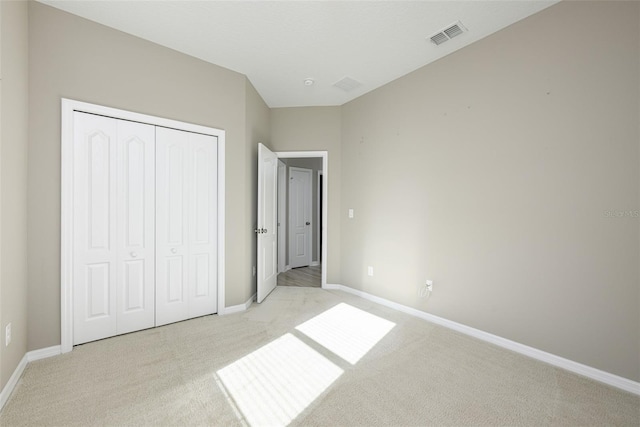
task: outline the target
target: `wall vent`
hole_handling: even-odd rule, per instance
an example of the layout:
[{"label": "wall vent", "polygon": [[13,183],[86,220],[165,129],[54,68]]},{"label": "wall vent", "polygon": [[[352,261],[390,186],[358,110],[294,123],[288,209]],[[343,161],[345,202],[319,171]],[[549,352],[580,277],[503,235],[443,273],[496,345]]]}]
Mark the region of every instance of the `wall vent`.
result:
[{"label": "wall vent", "polygon": [[344,78],[334,84],[333,86],[343,90],[346,92],[348,92],[362,85],[363,84],[358,81],[357,81],[349,77],[344,77]]},{"label": "wall vent", "polygon": [[430,41],[436,45],[439,45],[467,31],[467,30],[461,22],[457,21],[444,29],[433,35],[429,37]]}]

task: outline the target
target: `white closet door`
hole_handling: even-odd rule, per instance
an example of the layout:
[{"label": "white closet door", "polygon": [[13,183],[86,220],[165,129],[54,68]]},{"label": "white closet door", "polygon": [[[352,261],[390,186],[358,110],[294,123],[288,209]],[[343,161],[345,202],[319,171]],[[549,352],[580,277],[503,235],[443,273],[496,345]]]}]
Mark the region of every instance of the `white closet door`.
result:
[{"label": "white closet door", "polygon": [[74,345],[115,335],[117,330],[116,315],[116,264],[117,260],[116,227],[116,183],[117,120],[81,113],[74,113],[74,220],[75,218],[73,285],[74,313]]},{"label": "white closet door", "polygon": [[214,136],[191,133],[189,139],[191,148],[193,183],[191,190],[192,197],[189,208],[189,223],[190,267],[188,271],[189,282],[193,285],[189,293],[189,317],[195,317],[215,313],[217,308],[217,140]]},{"label": "white closet door", "polygon": [[155,152],[155,126],[118,120],[117,130],[118,134],[117,190],[118,198],[117,215],[118,219],[117,234],[117,333],[122,334],[155,326]]},{"label": "white closet door", "polygon": [[83,113],[74,113],[74,217],[76,221],[74,239],[74,345],[154,326],[154,227],[154,174],[154,126],[146,125]]},{"label": "white closet door", "polygon": [[215,312],[217,304],[216,226],[217,184],[216,138],[172,129],[157,127],[156,132],[156,287],[156,325],[161,325]]}]

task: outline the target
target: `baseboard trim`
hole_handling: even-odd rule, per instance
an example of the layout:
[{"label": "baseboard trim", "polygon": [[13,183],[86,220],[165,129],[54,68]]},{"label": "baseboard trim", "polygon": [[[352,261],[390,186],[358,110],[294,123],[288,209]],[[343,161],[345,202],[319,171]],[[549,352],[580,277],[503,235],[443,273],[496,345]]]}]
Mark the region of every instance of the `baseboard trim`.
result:
[{"label": "baseboard trim", "polygon": [[228,307],[225,308],[223,313],[220,314],[226,315],[240,312],[245,311],[248,309],[256,298],[256,294],[253,294],[248,300],[241,304],[236,305]]},{"label": "baseboard trim", "polygon": [[322,289],[331,290],[337,290],[352,294],[373,302],[448,328],[487,342],[549,364],[623,390],[640,396],[640,382],[635,381],[570,360],[529,346],[495,335],[437,316],[358,290],[340,284],[326,284]]},{"label": "baseboard trim", "polygon": [[12,375],[7,383],[0,393],[0,411],[4,407],[14,389],[23,373],[28,363],[28,359],[27,354],[25,354],[14,371]]},{"label": "baseboard trim", "polygon": [[319,266],[320,265],[319,261],[312,261],[309,266],[311,267],[315,266]]},{"label": "baseboard trim", "polygon": [[60,345],[55,345],[57,346],[53,346],[37,350],[32,351],[27,353],[28,362],[30,362],[55,356],[62,354]]},{"label": "baseboard trim", "polygon": [[26,353],[21,360],[7,383],[0,393],[0,412],[8,400],[29,363],[34,361],[62,354],[60,345],[50,347],[29,352]]}]

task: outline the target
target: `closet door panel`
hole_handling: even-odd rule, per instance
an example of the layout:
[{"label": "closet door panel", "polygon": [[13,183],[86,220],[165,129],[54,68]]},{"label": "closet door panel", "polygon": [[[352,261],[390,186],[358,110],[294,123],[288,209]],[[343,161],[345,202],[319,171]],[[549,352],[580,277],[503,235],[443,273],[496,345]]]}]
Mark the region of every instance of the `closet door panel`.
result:
[{"label": "closet door panel", "polygon": [[188,290],[189,250],[187,243],[188,231],[187,224],[190,194],[192,186],[190,177],[192,168],[188,133],[167,128],[157,127],[156,132],[156,308],[156,325],[161,325],[189,318]]},{"label": "closet door panel", "polygon": [[120,334],[155,326],[155,126],[121,120],[117,120],[118,142],[118,178],[117,182],[118,206],[118,254],[117,271],[118,277],[117,310],[118,314],[117,333]]},{"label": "closet door panel", "polygon": [[73,189],[74,205],[73,211],[75,224],[74,231],[73,304],[74,345],[116,335],[116,267],[117,259],[116,236],[116,189],[114,185],[116,172],[117,128],[115,120],[78,112],[74,115],[74,158],[73,163],[74,185]]},{"label": "closet door panel", "polygon": [[189,137],[193,168],[193,191],[190,206],[190,213],[189,222],[193,225],[189,229],[189,239],[190,255],[192,268],[190,268],[192,286],[189,294],[190,302],[190,317],[215,313],[217,309],[217,273],[216,256],[217,192],[217,141],[215,137],[191,133]]},{"label": "closet door panel", "polygon": [[85,113],[75,112],[73,122],[73,262],[71,290],[73,298],[73,345],[217,312],[217,138],[210,136]]},{"label": "closet door panel", "polygon": [[157,127],[156,136],[157,162],[156,171],[157,221],[157,299],[156,324],[159,325],[213,313],[217,311],[217,267],[216,263],[217,223],[217,141],[215,137]]}]

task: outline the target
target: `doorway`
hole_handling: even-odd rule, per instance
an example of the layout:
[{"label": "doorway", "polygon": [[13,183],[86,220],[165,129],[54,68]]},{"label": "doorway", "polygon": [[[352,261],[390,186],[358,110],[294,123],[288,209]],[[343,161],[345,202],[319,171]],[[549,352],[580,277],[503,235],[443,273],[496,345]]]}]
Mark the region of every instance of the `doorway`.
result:
[{"label": "doorway", "polygon": [[[278,182],[285,184],[280,186],[278,193],[279,220],[278,233],[278,240],[286,246],[279,249],[278,275],[277,282],[278,286],[323,287],[326,283],[326,250],[325,246],[327,227],[326,220],[327,216],[326,211],[328,192],[323,182],[326,178],[327,166],[327,152],[277,152],[280,164]],[[309,198],[308,211],[296,219],[296,213],[300,214],[306,204],[301,202],[301,187],[307,188]],[[300,256],[304,250],[309,259],[301,261]]]}]

